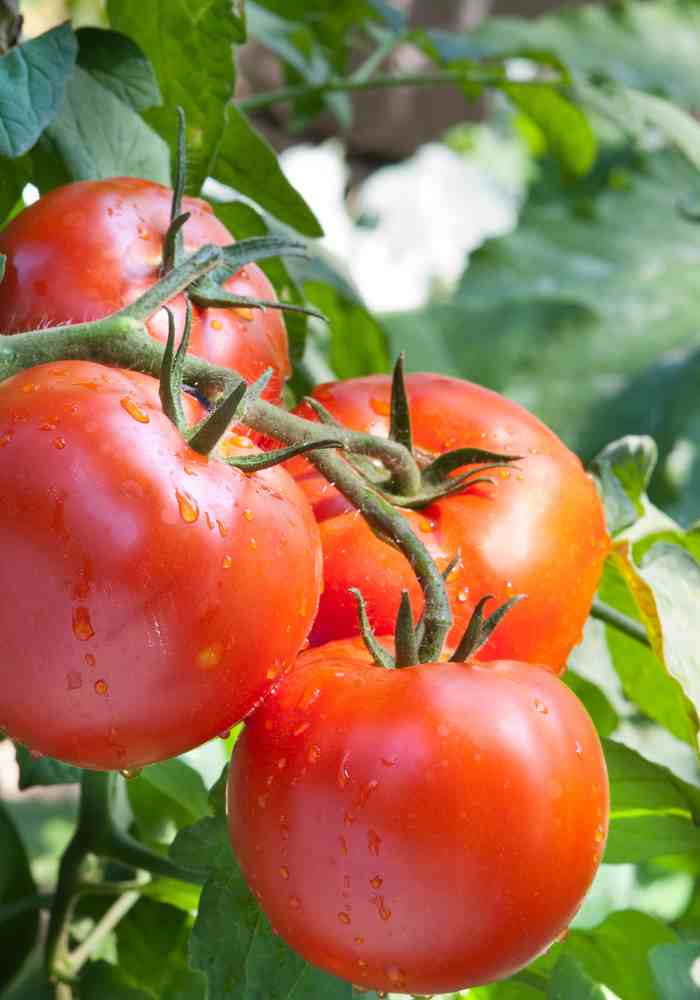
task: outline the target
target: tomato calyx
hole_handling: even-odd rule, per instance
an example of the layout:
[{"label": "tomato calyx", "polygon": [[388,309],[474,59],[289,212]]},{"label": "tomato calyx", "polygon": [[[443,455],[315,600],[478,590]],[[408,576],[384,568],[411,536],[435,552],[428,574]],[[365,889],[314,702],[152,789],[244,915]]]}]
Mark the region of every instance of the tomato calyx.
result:
[{"label": "tomato calyx", "polygon": [[479,600],[473,612],[461,641],[450,658],[450,662],[465,662],[476,654],[486,643],[499,624],[512,607],[527,596],[521,593],[510,598],[500,606],[484,621],[483,615],[484,609],[487,602],[494,599],[492,595],[486,595]]}]

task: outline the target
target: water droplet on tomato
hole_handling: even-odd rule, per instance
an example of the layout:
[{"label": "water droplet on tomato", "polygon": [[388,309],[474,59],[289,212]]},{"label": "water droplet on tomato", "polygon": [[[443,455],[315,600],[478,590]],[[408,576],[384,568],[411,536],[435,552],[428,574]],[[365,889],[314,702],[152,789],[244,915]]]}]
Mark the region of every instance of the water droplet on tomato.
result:
[{"label": "water droplet on tomato", "polygon": [[44,755],[40,752],[36,750],[30,749],[29,752],[32,759],[37,760],[42,759]]},{"label": "water droplet on tomato", "polygon": [[377,397],[372,397],[370,400],[370,406],[375,413],[382,416],[389,416],[391,411],[390,401]]},{"label": "water droplet on tomato", "polygon": [[103,679],[98,679],[94,685],[94,689],[97,694],[101,696],[107,696],[109,688],[107,682]]},{"label": "water droplet on tomato", "polygon": [[54,447],[58,450],[63,450],[66,446],[66,442],[64,438],[58,437],[53,441]]},{"label": "water droplet on tomato", "polygon": [[368,852],[374,856],[379,856],[382,839],[373,829],[368,829]]},{"label": "water droplet on tomato", "polygon": [[598,826],[595,833],[594,838],[597,844],[602,842],[605,836],[604,831],[602,826]]},{"label": "water droplet on tomato", "polygon": [[284,818],[281,818],[280,823],[280,834],[283,840],[287,840],[289,837],[289,828]]},{"label": "water droplet on tomato", "polygon": [[580,742],[576,740],[575,745],[575,749],[576,755],[580,758],[584,757],[583,756],[583,748]]},{"label": "water droplet on tomato", "polygon": [[297,736],[302,734],[311,727],[309,722],[305,722],[298,725],[293,731],[293,735]]},{"label": "water droplet on tomato", "polygon": [[351,922],[351,918],[349,914],[344,911],[338,912],[338,920],[345,925],[349,925]]},{"label": "water droplet on tomato", "polygon": [[507,469],[500,469],[498,473],[501,479],[509,479],[511,474],[509,470]]},{"label": "water droplet on tomato", "polygon": [[253,309],[246,307],[238,307],[232,310],[237,317],[249,323],[253,318]]},{"label": "water droplet on tomato", "polygon": [[225,741],[229,739],[231,734],[231,729],[223,731],[222,732],[218,734],[218,738],[223,740]]},{"label": "water droplet on tomato", "polygon": [[370,879],[370,884],[373,889],[378,890],[382,887],[383,883],[383,878],[378,875]]},{"label": "water droplet on tomato", "polygon": [[82,687],[82,678],[80,673],[76,671],[69,671],[67,675],[67,684],[68,690],[76,690]]},{"label": "water droplet on tomato", "polygon": [[233,563],[232,557],[229,555],[225,555],[222,560],[222,568],[225,570],[230,569]]},{"label": "water droplet on tomato", "polygon": [[91,623],[90,614],[88,607],[79,606],[73,609],[72,626],[75,638],[81,641],[87,641],[94,636],[95,633]]},{"label": "water droplet on tomato", "polygon": [[216,330],[220,330],[224,327],[221,321],[217,319],[213,319],[210,324],[212,329]]},{"label": "water droplet on tomato", "polygon": [[305,689],[297,705],[300,710],[306,710],[317,700],[320,695],[320,688],[316,687],[310,687]]},{"label": "water droplet on tomato", "polygon": [[337,778],[338,785],[341,790],[345,788],[350,778],[349,766],[350,751],[346,751],[343,755],[338,769]]},{"label": "water droplet on tomato", "polygon": [[386,767],[392,767],[396,765],[398,761],[398,757],[389,758],[381,757],[380,760],[382,764]]},{"label": "water droplet on tomato", "polygon": [[345,836],[341,835],[339,839],[340,841],[341,849],[343,856],[348,856],[348,850],[347,841]]},{"label": "water droplet on tomato", "polygon": [[180,515],[183,521],[189,524],[197,521],[199,514],[199,509],[195,500],[187,494],[176,489],[175,493],[178,505]]},{"label": "water droplet on tomato", "polygon": [[312,745],[309,749],[307,756],[309,763],[313,764],[317,763],[321,756],[321,748],[317,745]]},{"label": "water droplet on tomato", "polygon": [[428,518],[422,517],[418,521],[420,532],[427,533],[433,530],[435,526],[434,522],[430,521]]},{"label": "water droplet on tomato", "polygon": [[96,662],[95,655],[88,653],[84,655],[84,660],[87,666],[91,668],[95,666]]},{"label": "water droplet on tomato", "polygon": [[250,522],[254,519],[254,515],[251,509],[246,508],[245,510],[244,508],[243,514],[245,519]]},{"label": "water droplet on tomato", "polygon": [[465,589],[460,590],[457,596],[458,601],[461,603],[465,603],[468,598],[468,592],[469,592],[468,588],[463,588]]},{"label": "water droplet on tomato", "polygon": [[299,908],[301,904],[299,898],[296,896],[289,896],[289,906],[295,910]]},{"label": "water droplet on tomato", "polygon": [[250,543],[250,547],[255,550],[257,547],[257,542],[255,538],[251,536]]},{"label": "water droplet on tomato", "polygon": [[200,649],[197,655],[197,663],[200,669],[207,670],[215,669],[220,664],[223,654],[223,645],[219,642],[215,642],[206,647]]},{"label": "water droplet on tomato", "polygon": [[358,945],[363,945],[365,940],[364,937],[360,936],[356,936],[354,939],[354,943]]},{"label": "water droplet on tomato", "polygon": [[545,715],[548,714],[548,709],[545,704],[538,699],[535,699],[533,704],[536,711],[541,714]]},{"label": "water droplet on tomato", "polygon": [[391,910],[387,907],[383,896],[378,896],[373,900],[377,908],[378,914],[383,921],[388,921],[391,917]]},{"label": "water droplet on tomato", "polygon": [[148,424],[150,421],[148,414],[144,413],[134,401],[128,397],[124,397],[120,400],[120,404],[125,411],[136,421],[143,424]]},{"label": "water droplet on tomato", "polygon": [[205,519],[207,526],[209,530],[213,530],[214,528],[214,524],[212,519],[208,511],[206,512],[205,513]]},{"label": "water droplet on tomato", "polygon": [[374,792],[378,786],[378,780],[372,779],[361,787],[359,793],[357,804],[358,807],[364,807],[370,796]]},{"label": "water droplet on tomato", "polygon": [[8,445],[12,439],[12,435],[9,433],[3,433],[0,437],[0,449]]},{"label": "water droplet on tomato", "polygon": [[125,768],[120,770],[121,776],[128,780],[132,780],[138,777],[142,772],[142,768]]},{"label": "water droplet on tomato", "polygon": [[287,866],[280,866],[279,870],[281,877],[285,880],[289,880],[289,870]]},{"label": "water droplet on tomato", "polygon": [[395,965],[389,965],[386,970],[386,974],[393,987],[397,988],[403,988],[406,983],[406,974],[402,969]]},{"label": "water droplet on tomato", "polygon": [[223,538],[227,537],[229,532],[228,528],[222,521],[217,519],[217,524],[220,535]]}]

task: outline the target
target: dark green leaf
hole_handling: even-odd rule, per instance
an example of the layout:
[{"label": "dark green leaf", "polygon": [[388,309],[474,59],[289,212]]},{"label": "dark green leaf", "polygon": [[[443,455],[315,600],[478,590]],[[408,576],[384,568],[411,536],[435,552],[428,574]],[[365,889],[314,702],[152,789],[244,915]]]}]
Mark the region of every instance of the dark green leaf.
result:
[{"label": "dark green leaf", "polygon": [[562,955],[554,968],[548,993],[548,1000],[606,1000],[606,995],[600,984],[593,981],[574,957],[570,955]]},{"label": "dark green leaf", "polygon": [[209,807],[213,814],[218,817],[226,815],[226,791],[228,779],[229,766],[228,762],[224,767],[220,776],[212,787],[209,793]]},{"label": "dark green leaf", "polygon": [[658,454],[655,442],[649,437],[627,436],[607,445],[596,457],[590,465],[600,481],[608,530],[613,535],[630,526],[645,512],[642,499],[645,494],[657,461]]},{"label": "dark green leaf", "polygon": [[137,111],[142,111],[161,103],[161,96],[153,68],[144,54],[132,40],[119,32],[92,28],[82,28],[76,34],[79,46],[78,62],[95,80],[112,93],[121,101]]},{"label": "dark green leaf", "polygon": [[117,926],[117,949],[120,971],[133,985],[145,989],[158,1000],[179,996],[194,1000],[206,1000],[206,983],[202,975],[187,967],[187,946],[190,928],[190,917],[182,910],[147,899],[141,899]]},{"label": "dark green leaf", "polygon": [[32,147],[42,132],[53,120],[61,104],[67,82],[75,62],[77,51],[75,35],[68,24],[63,24],[11,50],[0,58],[0,155],[14,158],[20,156]]},{"label": "dark green leaf", "polygon": [[141,835],[152,840],[167,839],[169,823],[173,823],[177,829],[188,826],[207,815],[209,810],[206,787],[199,773],[181,760],[172,759],[146,767],[139,776],[128,780],[127,789],[130,803]]},{"label": "dark green leaf", "polygon": [[90,962],[85,968],[80,980],[80,1000],[153,1000],[153,994],[139,988],[117,967],[101,960],[96,962]]},{"label": "dark green leaf", "polygon": [[569,668],[562,678],[563,682],[574,692],[583,704],[594,723],[601,738],[609,736],[617,727],[619,720],[616,712],[602,689],[592,682]]},{"label": "dark green leaf", "polygon": [[39,171],[38,182],[41,189],[71,180],[92,179],[126,175],[140,177],[167,184],[169,180],[169,156],[167,147],[132,108],[118,99],[112,91],[101,84],[79,65],[69,81],[60,114],[46,131],[32,157],[35,167]]},{"label": "dark green leaf", "polygon": [[542,84],[509,84],[503,88],[510,99],[538,125],[546,139],[550,150],[566,170],[575,175],[585,175],[591,168],[595,160],[597,151],[597,140],[585,115],[579,108],[550,85]]},{"label": "dark green leaf", "polygon": [[177,864],[192,871],[207,873],[227,868],[233,864],[233,859],[225,819],[221,817],[207,817],[180,831],[170,849],[170,855]]},{"label": "dark green leaf", "polygon": [[23,790],[35,786],[55,785],[68,784],[79,782],[81,777],[81,769],[44,756],[34,758],[26,747],[16,743],[15,747],[17,763],[19,767],[19,787]]},{"label": "dark green leaf", "polygon": [[188,189],[197,193],[211,170],[226,123],[227,105],[233,96],[235,77],[232,46],[245,40],[245,28],[241,13],[234,13],[230,0],[150,0],[145,4],[138,0],[110,0],[108,9],[113,27],[127,34],[140,45],[153,64],[163,98],[163,107],[147,113],[148,122],[167,140],[174,157],[177,143],[177,106],[184,108],[187,125],[186,140],[188,156]]},{"label": "dark green leaf", "polygon": [[666,1000],[689,1000],[700,997],[700,978],[692,967],[700,957],[700,942],[656,946],[649,951],[649,959],[653,977],[659,996]]},{"label": "dark green leaf", "polygon": [[21,197],[24,188],[31,178],[31,164],[30,155],[11,160],[7,159],[0,159],[0,228],[10,221],[17,211],[24,207]]},{"label": "dark green leaf", "polygon": [[[17,902],[24,897],[36,894],[37,889],[31,874],[25,849],[8,813],[0,801],[0,907]],[[31,911],[0,922],[0,990],[4,989],[16,975],[34,945],[38,929],[38,911]]]},{"label": "dark green leaf", "polygon": [[229,109],[228,121],[221,142],[212,172],[216,179],[257,202],[260,206],[282,222],[308,236],[318,237],[323,235],[323,230],[305,201],[292,186],[283,173],[273,150],[262,136],[257,133],[246,117],[233,104]]},{"label": "dark green leaf", "polygon": [[659,856],[700,851],[700,790],[679,778],[666,768],[651,762],[631,749],[613,741],[605,740],[604,747],[609,776],[611,797],[610,828],[604,859],[608,863],[638,862]]}]

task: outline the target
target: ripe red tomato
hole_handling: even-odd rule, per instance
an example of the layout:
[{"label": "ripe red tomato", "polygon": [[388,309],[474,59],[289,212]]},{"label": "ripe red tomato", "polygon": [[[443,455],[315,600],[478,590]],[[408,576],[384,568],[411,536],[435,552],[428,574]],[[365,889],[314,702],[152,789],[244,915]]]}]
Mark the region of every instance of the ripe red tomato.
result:
[{"label": "ripe red tomato", "polygon": [[391,671],[373,666],[356,650],[345,656],[338,643],[302,654],[295,667],[250,718],[233,752],[228,791],[229,826],[232,844],[248,882],[276,931],[308,961],[364,988],[405,993],[443,993],[505,977],[529,962],[564,932],[579,907],[600,863],[608,825],[608,790],[605,763],[595,729],[576,697],[548,670],[513,661],[428,664]]},{"label": "ripe red tomato", "polygon": [[[478,599],[492,593],[500,604],[517,593],[528,596],[513,609],[478,655],[479,659],[513,659],[551,664],[563,670],[570,650],[580,639],[609,545],[602,506],[594,484],[575,455],[534,416],[515,403],[487,389],[465,381],[433,374],[414,374],[406,377],[417,457],[425,463],[447,451],[467,447],[523,456],[515,468],[501,468],[489,473],[496,485],[481,484],[406,515],[441,568],[459,551],[462,559],[447,581],[454,623],[448,642],[457,645]],[[369,616],[377,634],[392,633],[402,588],[409,591],[415,616],[423,609],[423,597],[405,556],[376,538],[359,514],[303,459],[295,459],[288,467],[309,497],[321,528],[325,587],[310,640],[315,645],[358,633],[357,609],[348,588],[357,586],[366,598]],[[390,379],[382,374],[319,386],[313,394],[343,425],[386,437],[389,424]],[[314,415],[305,403],[296,411],[309,419]]]},{"label": "ripe red tomato", "polygon": [[[134,178],[115,178],[77,182],[51,191],[16,217],[0,235],[0,252],[7,257],[5,278],[0,285],[0,331],[10,333],[63,323],[99,319],[131,303],[158,279],[162,260],[163,240],[169,224],[172,192],[159,184]],[[251,383],[270,367],[274,374],[263,395],[272,402],[280,401],[282,387],[290,372],[287,333],[279,310],[194,308],[190,352],[238,372]],[[183,198],[182,210],[192,213],[183,230],[185,250],[190,253],[207,243],[226,245],[235,240],[213,214],[210,205],[197,198]],[[235,294],[269,300],[276,296],[266,276],[256,265],[248,265],[227,281],[224,287]],[[163,342],[167,341],[168,317],[162,309],[147,322],[150,335]],[[179,331],[184,324],[184,296],[179,296],[169,303]]]},{"label": "ripe red tomato", "polygon": [[[161,410],[155,379],[86,362],[60,362],[29,369],[0,385],[0,567],[2,659],[0,665],[0,728],[34,750],[81,766],[102,769],[132,768],[176,755],[224,731],[248,712],[294,659],[307,634],[316,611],[321,578],[321,557],[317,527],[305,497],[282,468],[247,475],[191,450]],[[235,437],[226,450],[250,453],[251,443]],[[192,417],[199,405],[185,398]]]}]

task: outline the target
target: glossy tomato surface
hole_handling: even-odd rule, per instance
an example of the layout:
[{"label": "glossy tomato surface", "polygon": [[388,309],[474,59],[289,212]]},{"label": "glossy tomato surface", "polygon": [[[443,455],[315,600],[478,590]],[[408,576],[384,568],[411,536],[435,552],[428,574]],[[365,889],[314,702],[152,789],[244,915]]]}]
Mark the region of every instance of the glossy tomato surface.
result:
[{"label": "glossy tomato surface", "polygon": [[[514,658],[564,668],[568,654],[580,640],[609,545],[602,506],[594,484],[576,456],[546,426],[519,405],[490,390],[462,380],[431,374],[412,374],[406,378],[415,447],[424,463],[447,451],[469,447],[522,457],[515,467],[488,471],[494,484],[483,483],[406,515],[441,568],[459,551],[462,557],[447,582],[454,622],[449,641],[456,646],[480,597],[491,593],[499,603],[518,593],[527,597],[514,608],[479,654],[480,659]],[[409,591],[415,615],[422,609],[422,594],[405,557],[379,540],[342,497],[302,458],[288,465],[309,498],[320,525],[324,559],[325,588],[310,640],[315,645],[358,633],[357,609],[348,588],[358,587],[366,598],[370,619],[378,635],[392,633],[402,588]],[[312,394],[345,426],[386,437],[389,424],[390,378],[378,375],[318,386]],[[311,410],[305,403],[296,412],[312,420]]]},{"label": "glossy tomato surface", "polygon": [[[80,766],[102,769],[135,767],[176,755],[226,730],[245,715],[292,662],[308,632],[316,610],[321,577],[321,555],[316,524],[305,497],[282,468],[246,475],[191,450],[161,410],[157,382],[145,376],[85,362],[60,362],[27,370],[0,385],[0,564],[2,659],[0,663],[0,728],[32,749]],[[249,442],[236,437],[226,448],[250,453]],[[198,404],[187,401],[192,417]]]},{"label": "glossy tomato surface", "polygon": [[[104,180],[76,182],[51,191],[21,213],[0,234],[0,252],[7,257],[5,277],[0,286],[0,331],[10,333],[63,323],[99,319],[129,304],[159,279],[164,240],[170,218],[172,191],[158,184],[134,178],[113,178]],[[274,375],[265,391],[265,398],[277,403],[290,368],[286,330],[279,310],[202,308],[194,307],[190,352],[237,371],[248,381],[254,381],[269,367]],[[191,213],[183,231],[185,252],[190,253],[205,244],[229,245],[235,240],[202,199],[185,197],[181,211]],[[232,293],[274,301],[276,295],[266,276],[256,265],[248,265],[228,280],[224,287]],[[148,329],[155,338],[165,343],[168,329],[167,314],[162,309],[149,320]],[[168,303],[175,316],[177,331],[183,328],[185,303],[182,295]]]},{"label": "glossy tomato surface", "polygon": [[248,721],[233,753],[228,793],[231,840],[248,883],[277,932],[308,961],[362,987],[404,993],[442,993],[508,976],[537,956],[566,929],[580,905],[600,863],[609,821],[606,767],[595,729],[579,702],[557,677],[537,666],[509,661],[431,664],[390,671],[373,666],[357,654],[342,656],[336,644],[302,654],[293,670]]}]

